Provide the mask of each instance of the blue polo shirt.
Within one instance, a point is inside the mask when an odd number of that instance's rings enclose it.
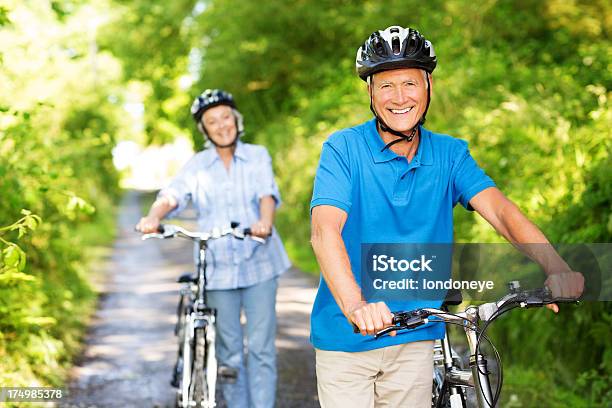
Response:
[[[377,132],[375,120],[334,133],[323,145],[315,180],[311,208],[321,205],[335,206],[348,214],[342,235],[356,282],[361,284],[361,245],[367,243],[453,243],[453,208],[458,202],[471,211],[468,200],[481,191],[495,185],[470,155],[466,142],[447,135],[437,134],[422,128],[418,150],[411,162],[388,149],[382,150],[385,144]],[[333,297],[322,276],[311,316],[311,342],[318,349],[356,352],[416,341],[443,338],[444,326],[439,323],[431,323],[393,337],[387,336],[377,340],[372,337],[355,334]],[[441,299],[386,302],[391,310],[410,310],[426,307],[440,307]]]

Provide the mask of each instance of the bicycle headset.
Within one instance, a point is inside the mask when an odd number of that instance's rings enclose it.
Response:
[[[236,144],[238,140],[244,133],[243,117],[238,110],[232,95],[229,93],[220,89],[205,89],[193,102],[191,108],[191,114],[195,121],[199,131],[204,134],[211,143],[216,146],[222,148],[230,147]],[[201,121],[204,111],[220,105],[224,105],[228,106],[232,109],[235,119],[237,133],[235,139],[230,143],[226,145],[219,145],[210,138],[204,126]]]
[[[370,108],[381,130],[390,133],[400,138],[387,144],[382,150],[386,149],[392,145],[403,140],[412,141],[419,127],[424,124],[431,98],[429,74],[433,72],[437,64],[437,59],[432,43],[427,40],[416,30],[412,28],[405,28],[398,26],[391,26],[383,30],[375,31],[357,51],[356,60],[356,69],[359,77],[370,85],[372,75],[382,71],[404,68],[417,68],[426,71],[427,91],[427,101],[425,110],[419,121],[410,131],[408,135],[390,128],[375,111],[372,101],[372,92],[370,89]]]

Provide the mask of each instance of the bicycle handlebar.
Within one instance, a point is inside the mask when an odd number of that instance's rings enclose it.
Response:
[[[142,236],[142,240],[146,240],[152,238],[165,239],[177,237],[187,238],[193,240],[206,242],[210,240],[218,239],[224,236],[229,235],[241,240],[248,237],[253,240],[260,243],[266,243],[265,239],[253,235],[250,228],[241,229],[237,227],[241,224],[232,221],[229,227],[214,227],[210,232],[194,232],[173,224],[159,224],[158,232],[143,234]]]
[[[477,309],[477,319],[481,321],[487,321],[502,310],[517,307],[527,308],[540,307],[550,304],[557,303],[580,303],[576,298],[569,298],[553,297],[549,288],[545,287],[540,289],[521,291],[511,288],[511,293],[507,294],[498,301],[483,304],[479,306],[468,306],[463,312],[451,313],[443,310],[430,308],[418,309],[410,311],[403,311],[393,312],[393,325],[385,328],[377,332],[374,336],[376,339],[393,331],[413,329],[429,322],[429,317],[434,316],[442,321],[449,322],[466,321],[473,325],[477,323],[468,318],[468,311]],[[360,329],[353,322],[353,329],[354,333],[359,333]]]

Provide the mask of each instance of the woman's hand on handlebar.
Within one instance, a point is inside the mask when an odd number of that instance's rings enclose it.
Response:
[[[272,231],[272,225],[262,220],[260,220],[251,225],[250,230],[251,235],[262,238],[266,238],[271,235]]]
[[[347,314],[350,322],[358,329],[362,335],[373,335],[387,327],[393,326],[393,315],[387,306],[384,302],[369,303],[362,301],[349,308],[349,309]],[[395,331],[388,333],[392,336],[396,335]]]
[[[142,217],[136,226],[135,229],[140,232],[144,234],[149,233],[157,233],[160,225],[160,219],[155,216],[149,216]]]

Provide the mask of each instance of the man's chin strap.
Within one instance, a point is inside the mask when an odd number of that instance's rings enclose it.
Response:
[[[384,146],[381,152],[385,150],[395,144],[404,141],[411,142],[416,135],[421,121],[414,127],[412,129],[408,135],[390,128],[386,125],[382,119],[378,117],[375,113],[377,123],[382,131],[390,133],[398,137],[399,138],[390,142]]]
[[[385,145],[381,151],[381,152],[385,150],[395,144],[404,141],[411,142],[415,137],[420,126],[424,124],[430,101],[430,85],[429,76],[430,75],[426,74],[427,88],[427,101],[426,108],[421,118],[417,124],[411,129],[409,134],[407,135],[401,132],[395,130],[387,126],[382,119],[379,117],[374,109],[372,102],[372,94],[370,91],[370,109],[374,115],[377,123],[381,130],[392,134],[399,137],[397,139],[392,141]]]

